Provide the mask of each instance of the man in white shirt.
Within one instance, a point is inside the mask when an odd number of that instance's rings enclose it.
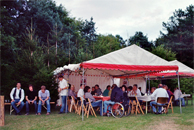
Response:
[[[85,99],[84,90],[85,85],[81,84],[80,85],[80,89],[78,90],[77,97],[79,97],[84,101],[85,100],[84,97]]]
[[[158,104],[157,101],[157,98],[160,97],[165,97],[169,98],[169,96],[167,92],[164,88],[158,88],[152,93],[151,98],[152,100],[154,97],[155,101],[150,102],[150,106],[151,106],[154,113],[157,114],[161,114],[162,112],[162,107],[159,106],[158,111],[157,113],[156,109],[154,105]],[[159,104],[159,105],[163,105],[161,104]]]
[[[10,94],[11,102],[12,107],[15,109],[16,113],[16,115],[21,115],[21,112],[20,114],[22,107],[23,109],[24,104],[23,99],[24,101],[24,91],[25,90],[21,89],[21,83],[17,83],[16,87],[13,88]],[[15,104],[18,103],[19,107],[17,108]]]
[[[183,94],[182,93],[177,87],[174,92],[175,102],[176,100],[176,105],[178,105],[178,101],[181,100],[183,108],[185,106],[185,102],[184,98],[179,97]]]
[[[65,108],[65,111],[67,114],[68,110],[67,100],[68,92],[68,86],[67,82],[63,77],[61,74],[58,78],[59,80],[59,87],[58,91],[60,96],[61,96],[62,102],[62,106],[60,110],[59,114],[62,114]]]
[[[141,93],[139,89],[137,89],[137,84],[135,84],[134,83],[133,88],[129,95],[132,96],[141,96]]]

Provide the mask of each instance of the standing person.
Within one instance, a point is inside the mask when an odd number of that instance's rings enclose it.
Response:
[[[157,101],[157,98],[160,97],[165,97],[169,98],[168,94],[166,90],[164,88],[160,87],[161,88],[157,88],[151,95],[151,98],[155,98],[155,101],[150,102],[150,107],[151,105],[152,109],[155,114],[161,114],[162,112],[162,108],[163,107],[159,106],[158,111],[157,113],[156,109],[154,105],[158,104]],[[159,104],[159,105],[163,105],[161,104]]]
[[[11,102],[11,104],[14,109],[16,113],[14,114],[18,115],[21,115],[21,111],[24,105],[24,101],[23,103],[24,97],[24,91],[25,90],[21,89],[21,83],[18,82],[16,85],[17,86],[13,88],[10,94]],[[18,109],[15,104],[18,103],[19,107]]]
[[[59,80],[59,87],[58,91],[60,96],[61,96],[62,102],[62,106],[60,110],[59,114],[62,114],[65,108],[65,111],[67,114],[68,110],[67,100],[68,92],[68,86],[67,82],[63,77],[61,74],[58,78]]]
[[[33,85],[30,84],[29,87],[29,89],[26,93],[26,114],[24,115],[29,115],[29,104],[34,104],[35,109],[35,113],[37,116],[37,102],[36,102],[38,94],[36,93],[38,92],[33,89]]]
[[[95,92],[96,96],[100,96],[102,93],[101,89],[100,89],[98,84],[95,85],[96,94]]]
[[[45,104],[45,101],[47,106],[47,111],[46,115],[49,115],[50,113],[50,94],[49,90],[46,90],[46,86],[42,85],[41,87],[41,91],[40,89],[38,93],[39,100],[38,107],[38,111],[37,111],[39,116],[40,115],[41,115],[42,104]]]
[[[175,101],[177,106],[180,99],[182,103],[181,105],[184,107],[185,107],[185,102],[184,98],[181,98],[182,92],[177,88],[175,88],[174,95]]]
[[[112,86],[108,85],[106,89],[103,93],[103,96],[108,96],[109,90],[110,92],[110,87]]]

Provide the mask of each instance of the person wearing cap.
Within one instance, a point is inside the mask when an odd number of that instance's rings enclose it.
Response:
[[[50,110],[50,94],[49,90],[46,90],[46,86],[42,85],[41,87],[41,91],[40,89],[38,93],[39,100],[38,107],[38,112],[37,110],[38,115],[41,115],[42,103],[44,106],[45,102],[47,106],[47,111],[46,115],[49,115],[51,111]]]
[[[59,86],[58,90],[60,97],[61,95],[62,102],[62,106],[60,110],[59,114],[62,114],[65,108],[65,111],[67,114],[68,110],[67,100],[68,92],[68,86],[67,82],[63,77],[61,74],[58,78],[59,80]]]
[[[21,111],[24,105],[24,101],[23,103],[24,97],[24,91],[25,90],[21,89],[21,83],[18,82],[16,85],[17,86],[13,88],[10,94],[11,102],[11,104],[14,109],[16,113],[14,114],[18,115],[21,115]],[[17,103],[19,107],[17,109],[16,103]]]
[[[33,89],[33,85],[30,84],[29,87],[29,89],[26,93],[26,115],[29,115],[29,104],[33,104],[32,105],[34,104],[35,109],[35,113],[37,116],[37,102],[36,102],[38,94],[36,93],[38,92]]]

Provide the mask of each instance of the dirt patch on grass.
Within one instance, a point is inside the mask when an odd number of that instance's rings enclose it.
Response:
[[[170,119],[165,119],[158,121],[154,122],[153,126],[152,123],[148,129],[153,130],[180,130],[179,125],[175,124],[174,120]]]

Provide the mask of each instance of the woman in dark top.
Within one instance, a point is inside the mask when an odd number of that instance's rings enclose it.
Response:
[[[96,91],[95,92],[95,87],[92,87],[92,89],[91,94],[94,95],[95,95]]]

